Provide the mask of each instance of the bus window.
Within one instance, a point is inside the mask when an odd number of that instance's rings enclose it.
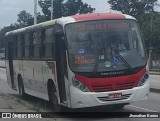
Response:
[[[21,34],[22,47],[21,45],[22,49],[22,57],[26,56],[25,55],[25,34]]]
[[[41,31],[38,31],[34,33],[33,38],[33,57],[36,58],[40,58],[41,54],[41,39],[42,41],[41,36]]]
[[[53,58],[54,46],[55,40],[53,32],[53,28],[48,28],[50,29],[46,29],[45,34],[44,48],[44,57],[47,58]]]
[[[7,61],[9,59],[8,54],[8,42],[10,38],[10,36],[6,36],[5,39],[6,43],[5,41],[5,57]]]
[[[17,58],[17,48],[18,50],[17,45],[17,35],[15,35],[13,36],[14,44],[14,58]]]
[[[33,41],[33,34],[31,33],[27,33],[25,36],[25,58],[29,58],[31,55],[32,50],[31,45]]]
[[[22,45],[24,40],[23,41],[23,36],[22,35],[18,35],[16,46],[18,47],[16,47],[17,49],[17,58],[22,58],[23,54],[23,50],[22,47],[23,49]]]
[[[124,54],[123,56],[132,67],[137,67],[140,65],[142,66],[146,64],[146,61],[145,54],[142,41],[138,30],[139,30],[137,25],[135,21],[115,20],[103,20],[99,21],[93,21],[71,24],[67,25],[66,28],[66,32],[68,44],[69,55],[69,59],[71,67],[74,71],[81,72],[83,71],[90,72],[97,70],[98,72],[104,71],[123,70],[128,68],[122,58],[115,59],[116,57],[117,52],[121,54],[125,53]],[[139,58],[138,61],[131,62],[128,55],[131,53],[129,52],[133,52],[132,57],[135,58]],[[130,30],[133,30],[134,29],[132,36]],[[96,64],[97,60],[99,62],[98,67]],[[79,26],[83,24],[83,27]],[[117,64],[115,67],[115,63]]]

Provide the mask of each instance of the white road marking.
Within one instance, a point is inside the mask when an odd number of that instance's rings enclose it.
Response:
[[[128,105],[128,106],[140,109],[152,112],[159,112],[157,111],[156,111],[144,108],[132,105]]]

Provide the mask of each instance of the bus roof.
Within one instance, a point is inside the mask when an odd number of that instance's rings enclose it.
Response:
[[[72,16],[77,22],[80,21],[84,21],[95,20],[110,19],[126,19],[126,15],[125,14],[111,13],[95,13],[93,14],[86,14],[76,15]]]
[[[27,27],[11,31],[6,33],[6,37],[8,35],[15,34],[27,31],[32,30],[39,28],[42,28],[53,25],[56,23],[61,24],[63,26],[68,23],[78,22],[82,21],[97,20],[102,20],[106,19],[110,20],[114,19],[112,20],[118,19],[116,20],[121,19],[134,19],[135,21],[135,18],[129,15],[117,13],[91,13],[89,14],[83,14],[70,16],[66,17],[61,17],[63,18],[56,19],[41,23]]]

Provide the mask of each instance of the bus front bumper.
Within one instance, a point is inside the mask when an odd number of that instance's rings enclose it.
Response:
[[[72,86],[70,87],[71,103],[71,108],[81,108],[90,107],[108,105],[120,104],[129,103],[137,101],[147,100],[148,99],[149,89],[149,81],[147,81],[144,85],[140,87],[136,87],[132,89],[122,90],[115,91],[109,92],[101,92],[97,93],[93,92],[83,92],[76,88]],[[108,95],[110,94],[114,94],[117,93],[121,93],[123,97],[117,100],[117,99],[108,100]]]

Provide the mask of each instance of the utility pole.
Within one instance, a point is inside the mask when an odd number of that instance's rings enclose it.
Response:
[[[154,3],[152,1],[151,5],[152,4],[151,17],[151,42],[153,38],[153,20],[154,8]],[[152,46],[152,45],[151,44],[151,46]]]
[[[51,21],[53,18],[53,0],[51,0]]]
[[[34,24],[37,24],[37,0],[34,0]]]
[[[149,52],[148,65],[149,69],[153,68],[152,67],[152,52],[153,48],[152,48],[153,34],[153,21],[154,7],[154,3],[152,2],[150,3],[152,7],[151,14],[151,24],[150,22],[151,26],[150,39],[149,48]]]

